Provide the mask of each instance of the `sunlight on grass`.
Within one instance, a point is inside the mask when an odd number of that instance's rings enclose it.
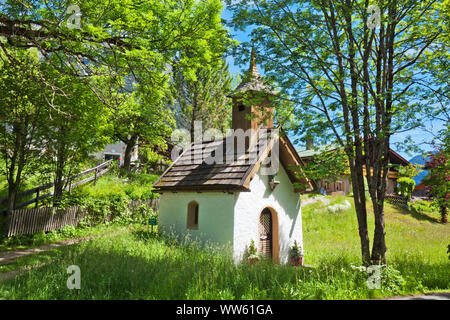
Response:
[[[43,255],[40,259],[51,263],[12,279],[0,283],[0,298],[5,299],[364,299],[432,291],[449,290],[450,266],[445,247],[449,242],[449,225],[443,225],[424,220],[417,220],[387,205],[386,212],[386,222],[389,266],[383,270],[381,290],[369,290],[366,285],[367,273],[353,268],[361,263],[360,252],[355,213],[353,209],[337,213],[329,213],[321,202],[303,207],[303,223],[305,263],[314,268],[301,268],[275,264],[265,261],[252,267],[246,263],[234,265],[229,249],[211,246],[203,248],[194,243],[179,244],[175,241],[163,238],[143,227],[123,235],[95,240],[85,243],[58,249],[54,253]],[[69,265],[79,265],[81,270],[81,290],[67,290],[66,283],[68,277],[66,270]],[[369,223],[372,238],[373,218],[370,214]],[[341,202],[345,198],[334,198],[330,204]],[[30,262],[22,261],[21,267]]]

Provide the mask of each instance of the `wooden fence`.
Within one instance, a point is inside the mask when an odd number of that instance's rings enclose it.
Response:
[[[51,207],[34,208],[14,210],[7,216],[7,226],[6,235],[9,237],[22,234],[32,234],[44,231],[44,232],[57,230],[62,228],[65,226],[77,226],[81,220],[91,214],[92,211],[88,209],[83,210],[77,206],[76,206],[63,210]],[[159,205],[159,198],[141,201],[140,200],[130,202],[129,206],[131,210],[144,203],[149,205],[152,209],[157,210]]]
[[[81,210],[77,205],[76,207],[72,207],[65,210],[60,210],[56,208],[49,207],[14,210],[8,217],[8,226],[7,235],[8,237],[21,234],[32,234],[44,231],[44,232],[57,230],[65,226],[76,226],[85,215],[85,211]]]
[[[159,209],[159,198],[153,198],[155,199],[143,200],[134,200],[129,203],[129,207],[132,209],[143,204],[147,204],[150,208],[156,211]]]
[[[386,201],[390,203],[407,209],[408,207],[408,199],[405,197],[398,195],[386,195],[385,198]]]
[[[103,175],[110,170],[111,166],[112,160],[109,160],[95,167],[82,172],[72,179],[70,181],[64,180],[65,183],[70,182],[64,189],[64,191],[69,191],[75,187],[89,182],[93,180],[96,181],[98,177]],[[35,203],[35,208],[38,208],[39,201],[49,197],[53,195],[53,190],[47,193],[42,195],[41,192],[49,189],[54,187],[54,183],[48,183],[50,184],[45,184],[18,194],[16,199],[18,199],[35,194],[37,195],[32,199],[15,205],[15,209],[20,209],[25,207],[31,204]],[[91,173],[95,174],[80,181],[72,182]],[[0,199],[0,204],[7,202],[7,198],[3,198],[5,199]],[[6,209],[4,210],[0,210],[0,214],[1,214],[7,211]]]

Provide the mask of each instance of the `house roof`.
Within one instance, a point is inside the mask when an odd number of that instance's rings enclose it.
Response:
[[[325,145],[319,146],[309,149],[305,149],[297,150],[297,151],[299,155],[302,159],[306,159],[308,158],[327,151],[331,151],[339,148],[341,147],[337,144],[328,144],[330,145]],[[390,148],[389,153],[389,157],[390,163],[395,164],[399,164],[405,166],[409,165],[410,163],[396,152]]]
[[[274,130],[258,130],[254,147],[239,154],[233,150],[232,145],[233,139],[224,138],[216,141],[205,141],[191,144],[172,164],[153,185],[157,191],[224,191],[228,192],[237,191],[250,191],[250,182],[271,151],[275,152],[274,147],[279,142],[279,161],[285,168],[291,182],[305,182],[306,178],[301,179],[296,176],[294,168],[301,164],[301,160],[287,136],[283,134],[277,139],[270,139],[268,134]]]
[[[394,164],[399,164],[404,166],[408,166],[410,163],[409,161],[405,159],[396,152],[394,150],[390,149],[390,162]]]
[[[335,150],[339,147],[337,144],[331,144],[329,145],[324,145],[315,147],[308,149],[303,149],[297,150],[297,152],[301,158],[306,158],[314,156],[320,154],[324,152]]]

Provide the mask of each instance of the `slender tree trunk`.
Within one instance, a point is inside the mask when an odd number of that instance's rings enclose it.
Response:
[[[22,176],[22,172],[24,168],[25,164],[25,143],[26,137],[23,128],[20,124],[16,124],[13,129],[16,137],[15,142],[13,153],[10,159],[10,165],[8,175],[8,202],[7,213],[11,212],[16,208],[17,195],[20,187]]]
[[[394,82],[394,53],[395,33],[397,14],[397,1],[390,1],[388,7],[388,18],[385,36],[380,36],[380,49],[382,60],[383,71],[380,75],[381,85],[381,95],[386,99],[378,102],[377,117],[378,122],[376,139],[374,141],[373,152],[377,152],[374,163],[374,182],[371,193],[375,196],[372,200],[374,209],[375,225],[374,239],[372,251],[372,263],[381,264],[386,264],[386,251],[384,215],[384,202],[386,191],[386,184],[388,172],[389,156],[389,152],[390,148],[389,144],[391,125]]]
[[[447,215],[447,208],[446,206],[442,206],[440,207],[441,215],[441,223],[446,224],[448,222]]]
[[[7,213],[9,213],[13,211],[15,209],[16,199],[18,191],[18,187],[17,183],[8,183],[8,196],[7,209]]]
[[[64,170],[65,154],[64,150],[61,149],[58,153],[57,157],[57,161],[55,173],[54,188],[54,192],[53,203],[54,207],[58,206],[58,204],[61,199],[63,194],[64,184]]]
[[[124,168],[126,171],[130,171],[131,165],[131,158],[132,152],[135,147],[137,142],[137,138],[134,136],[127,141],[126,146],[124,157]]]
[[[364,183],[361,184],[360,178],[358,179],[356,166],[355,164],[351,166],[351,173],[353,192],[354,201],[358,224],[358,229],[360,240],[361,245],[362,261],[363,265],[369,265],[370,261],[370,242],[368,234],[367,215],[364,191]]]
[[[364,265],[368,265],[370,261],[370,244],[368,235],[366,202],[363,172],[363,157],[361,131],[359,120],[358,105],[358,88],[357,90],[358,81],[357,68],[355,59],[356,51],[352,27],[353,27],[352,14],[353,9],[351,0],[346,0],[344,12],[346,23],[346,29],[349,45],[349,61],[350,67],[351,89],[349,99],[347,99],[345,117],[347,122],[350,122],[349,112],[351,117],[352,130],[349,130],[350,124],[347,125],[347,134],[353,135],[354,137],[354,144],[348,146],[348,153],[352,153],[351,161],[354,163],[351,165],[352,181],[354,188],[354,192],[355,208],[357,215],[362,254],[362,261]],[[353,140],[348,138],[348,143]]]
[[[56,166],[54,184],[53,206],[57,207],[63,195],[64,183],[64,169],[66,165],[67,149],[68,147],[66,143],[65,135],[67,131],[65,126],[63,122],[59,128],[58,137],[55,143],[57,143],[56,156]]]

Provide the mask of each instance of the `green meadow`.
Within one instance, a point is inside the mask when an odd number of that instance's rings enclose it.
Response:
[[[324,204],[318,202],[303,207],[304,261],[307,267],[295,267],[263,261],[255,266],[247,263],[233,264],[228,247],[204,246],[189,241],[179,242],[160,236],[141,225],[131,225],[127,233],[98,239],[22,258],[3,271],[24,270],[34,265],[39,267],[24,271],[15,278],[0,282],[0,299],[367,299],[426,292],[450,291],[450,261],[446,252],[450,239],[450,225],[439,224],[432,215],[411,214],[386,204],[386,232],[388,251],[388,266],[382,268],[380,274],[380,289],[369,289],[366,283],[369,275],[360,265],[360,252],[355,213],[353,208],[343,212],[332,213],[327,211]],[[81,273],[81,289],[69,290],[66,285],[69,275],[66,268],[71,265],[79,265]],[[346,199],[352,202],[351,198],[330,198],[331,203],[341,203]],[[369,216],[369,226],[373,230],[373,217]]]

